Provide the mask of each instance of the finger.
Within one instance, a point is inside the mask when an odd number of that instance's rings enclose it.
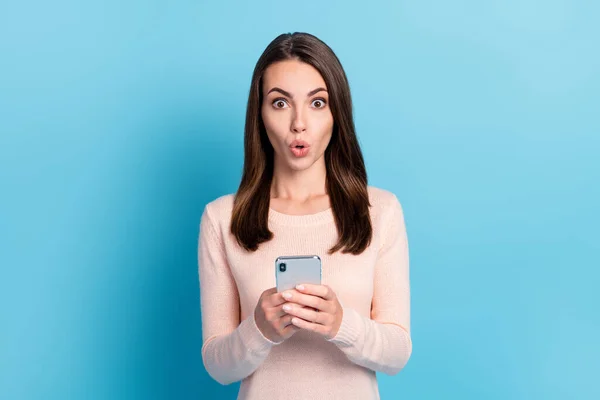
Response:
[[[283,304],[277,307],[276,306],[276,310],[274,314],[275,317],[281,317],[289,314],[286,312],[283,308],[283,306],[288,305],[292,306],[294,304],[292,303],[287,302]],[[297,307],[302,308],[306,308],[314,310],[312,308],[304,306],[297,304],[294,305]]]
[[[276,291],[276,288],[275,291],[271,292],[268,296],[266,300],[271,307],[277,307],[288,301],[282,295],[282,293]]]
[[[289,310],[285,311],[289,314],[293,316],[298,317],[306,321],[311,322],[318,324],[325,325],[329,322],[329,314],[322,312],[315,311],[315,310],[308,307],[304,307],[294,304],[289,304]]]
[[[277,325],[277,329],[281,337],[287,338],[291,336],[292,334],[300,329],[291,323],[291,319],[295,317],[291,315],[286,315],[284,316],[278,320]]]
[[[309,322],[297,317],[293,317],[291,321],[293,325],[305,330],[312,331],[320,334],[324,336],[327,334],[328,328],[326,326]]]
[[[290,323],[286,328],[284,328],[280,336],[281,336],[285,339],[287,339],[300,330],[302,329]]]
[[[291,324],[291,319],[294,317],[291,315],[285,315],[280,318],[276,320],[274,324],[275,328],[281,331],[286,327]]]
[[[298,291],[294,290],[289,290],[283,293],[288,293],[292,296],[286,299],[287,301],[306,306],[311,307],[324,312],[328,311],[329,307],[328,301],[325,300],[320,297],[308,294],[303,294]]]
[[[325,285],[306,284],[302,284],[295,287],[297,290],[302,293],[320,297],[326,300],[332,300],[336,297],[333,291],[329,286]]]

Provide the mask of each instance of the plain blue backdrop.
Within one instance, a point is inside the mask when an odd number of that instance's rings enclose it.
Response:
[[[598,2],[565,0],[361,2],[337,1],[272,2],[116,1],[3,1],[0,5],[0,399],[234,399],[240,384],[220,386],[203,369],[197,264],[197,234],[204,204],[237,188],[243,161],[243,125],[252,68],[263,50],[279,33],[301,31],[316,34],[336,51],[349,77],[355,110],[355,120],[371,183],[395,193],[404,206],[411,254],[413,356],[404,370],[395,377],[379,374],[382,399],[600,399],[599,225],[600,183],[600,35]]]

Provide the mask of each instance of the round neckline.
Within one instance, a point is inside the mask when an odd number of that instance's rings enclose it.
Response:
[[[331,221],[334,219],[332,207],[330,207],[322,211],[316,213],[299,215],[287,214],[277,211],[269,206],[269,220],[282,225],[302,226],[305,225],[314,225]]]

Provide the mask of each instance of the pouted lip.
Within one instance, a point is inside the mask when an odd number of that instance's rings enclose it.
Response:
[[[306,142],[302,140],[294,140],[290,145],[289,147],[291,148],[295,148],[297,146],[302,146],[305,148],[307,148],[311,146]]]

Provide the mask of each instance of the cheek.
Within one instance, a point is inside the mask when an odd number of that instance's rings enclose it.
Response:
[[[262,112],[262,118],[265,129],[272,146],[275,148],[279,147],[279,144],[284,136],[281,132],[283,132],[282,127],[282,123],[276,118],[271,114],[267,112]]]
[[[274,126],[273,120],[271,115],[267,112],[262,111],[261,114],[263,123],[268,135],[271,136]]]
[[[329,140],[331,139],[334,122],[333,124],[333,118],[330,116],[318,121],[318,130],[322,147],[325,148],[328,144]]]
[[[330,111],[326,113],[325,112],[321,113],[318,114],[315,119],[315,123],[319,126],[319,130],[326,131],[331,131],[331,130],[333,126],[333,117]]]
[[[269,112],[271,111],[263,109],[261,112],[262,117],[265,128],[273,132],[280,130],[282,125],[281,116],[277,115],[277,113]]]

